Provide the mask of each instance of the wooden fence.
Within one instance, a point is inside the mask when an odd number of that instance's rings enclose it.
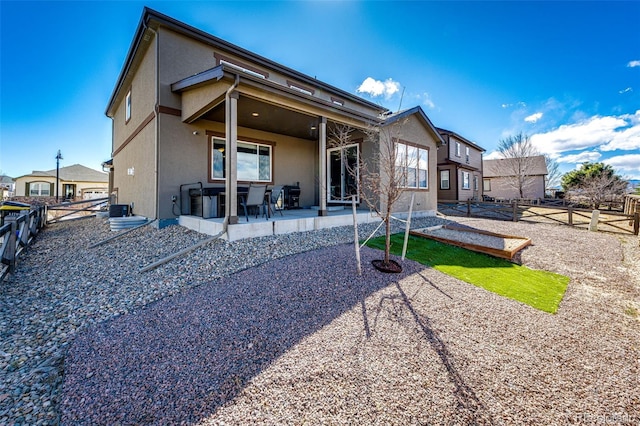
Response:
[[[438,210],[441,214],[456,216],[477,217],[502,220],[559,223],[565,225],[581,227],[588,227],[591,221],[592,210],[557,205],[549,206],[542,204],[537,205],[521,204],[515,201],[509,204],[484,202],[452,200],[438,202]],[[640,211],[636,210],[631,213],[626,213],[610,211],[602,212],[598,219],[598,225],[602,231],[639,234],[640,224]]]
[[[68,202],[56,205],[46,206],[47,215],[48,219],[48,223],[55,223],[59,221],[76,217],[86,216],[94,214],[109,202],[110,198],[106,197],[107,198],[98,198],[85,200],[74,202]],[[62,212],[62,214],[58,214],[57,212]]]
[[[35,237],[46,224],[46,211],[45,207],[38,207],[25,214],[4,217],[6,223],[0,227],[0,281],[4,280],[7,275],[15,270],[17,259],[33,240]]]

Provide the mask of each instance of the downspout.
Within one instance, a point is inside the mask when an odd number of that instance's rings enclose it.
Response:
[[[229,105],[231,93],[238,87],[239,83],[240,76],[236,72],[234,82],[225,93],[225,108]],[[228,174],[230,170],[227,170],[227,176],[225,180],[225,192],[227,195],[227,201],[225,209],[230,212],[229,204],[228,202],[231,191],[231,187],[229,178]],[[222,235],[227,232],[228,225],[230,213],[228,215],[226,210],[223,223]],[[225,121],[229,119],[229,117],[225,117]],[[230,137],[227,134],[226,137]]]
[[[145,30],[149,30],[154,34],[155,44],[155,62],[154,66],[155,70],[155,94],[154,119],[155,132],[154,155],[154,169],[155,191],[155,208],[156,210],[155,215],[159,225],[160,223],[160,203],[159,192],[160,192],[158,171],[159,161],[159,146],[160,142],[159,135],[159,105],[160,101],[159,80],[159,37],[157,31],[149,27],[143,22]]]

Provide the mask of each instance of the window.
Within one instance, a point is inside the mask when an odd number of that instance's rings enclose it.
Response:
[[[29,192],[28,190],[29,196],[51,196],[51,190],[52,184],[47,182],[33,182],[28,184]]]
[[[465,147],[466,161],[468,163],[469,163],[470,157],[470,149],[469,147]]]
[[[450,171],[448,170],[441,170],[440,175],[440,189],[446,190],[450,189]]]
[[[462,171],[462,189],[470,190],[470,173],[468,172]]]
[[[491,191],[491,180],[489,179],[483,179],[483,190],[489,192],[487,191]]]
[[[125,122],[129,121],[131,117],[131,91],[130,89],[127,93],[125,100]]]
[[[396,170],[401,180],[398,185],[402,187],[428,189],[428,150],[414,146],[398,142],[396,156]]]
[[[475,174],[473,179],[474,185],[474,191],[478,191],[478,176],[475,176]]]
[[[237,154],[237,177],[239,181],[250,181],[271,182],[272,170],[272,147],[270,145],[238,141]],[[212,137],[211,164],[211,179],[225,179],[226,175],[225,166],[225,139],[216,137]]]
[[[458,157],[462,156],[461,155],[461,146],[459,142],[456,142],[455,149],[456,149],[455,154]]]

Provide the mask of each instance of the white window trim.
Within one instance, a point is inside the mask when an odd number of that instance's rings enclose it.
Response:
[[[445,190],[449,190],[450,188],[450,170],[441,170],[440,173],[440,189]],[[446,181],[443,179],[444,173],[445,171],[447,176],[446,183],[447,183],[446,188],[442,183]]]
[[[126,95],[125,100],[125,123],[129,121],[131,118],[131,109],[132,111],[131,104],[131,90],[130,88]]]
[[[51,183],[43,181],[38,181],[40,182],[30,182],[29,185],[29,194],[26,194],[26,196],[51,196],[50,192],[51,184]],[[37,193],[33,195],[33,191],[36,186],[38,189]],[[45,189],[47,193],[43,195],[43,188]]]
[[[468,172],[462,171],[462,189],[465,190],[470,190],[471,188],[470,177],[470,173]]]

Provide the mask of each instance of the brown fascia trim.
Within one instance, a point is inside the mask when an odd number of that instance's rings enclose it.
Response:
[[[158,112],[162,114],[172,115],[175,116],[180,116],[180,118],[182,114],[182,110],[170,107],[160,105],[158,108]]]
[[[445,129],[436,127],[436,129],[439,133],[443,134],[443,133],[450,137],[451,136],[452,136],[459,139],[463,142],[480,151],[481,152],[486,152],[486,150],[478,145],[474,143],[463,137],[455,132]]]
[[[277,63],[264,57],[221,39],[189,25],[147,7],[145,7],[134,41],[136,49],[130,49],[125,66],[129,67],[132,61],[132,57],[140,43],[140,39],[147,26],[152,26],[156,28],[162,26],[186,36],[202,42],[213,47],[227,51],[233,55],[258,65],[292,77],[308,85],[316,86],[354,102],[382,112],[389,110],[377,104],[330,85],[293,69]],[[119,85],[121,78],[126,74],[122,73],[119,79]]]

